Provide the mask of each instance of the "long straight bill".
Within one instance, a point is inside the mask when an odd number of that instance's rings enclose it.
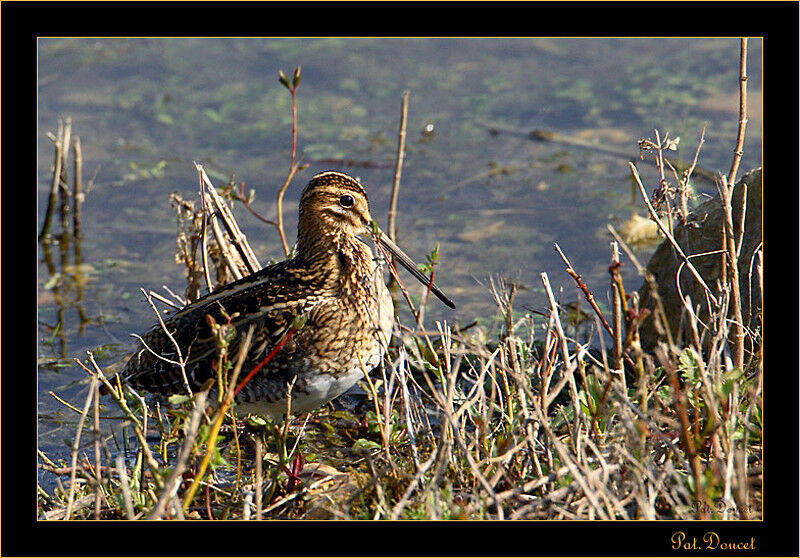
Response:
[[[435,283],[431,283],[430,278],[426,276],[418,269],[417,264],[412,260],[392,241],[383,233],[379,232],[378,242],[394,256],[396,262],[398,262],[405,268],[419,281],[426,286],[430,285],[430,291],[434,294],[447,306],[454,309],[456,308],[455,303],[441,291],[441,290]]]

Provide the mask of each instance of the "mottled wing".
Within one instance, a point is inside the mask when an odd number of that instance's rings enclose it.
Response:
[[[281,262],[219,289],[182,309],[164,322],[174,342],[159,323],[144,335],[137,350],[127,364],[123,376],[124,381],[137,388],[156,393],[186,393],[186,382],[192,390],[199,388],[208,379],[216,376],[212,365],[218,354],[218,348],[207,319],[208,314],[219,324],[229,323],[236,328],[236,337],[228,349],[230,361],[235,362],[238,346],[251,323],[255,326],[254,337],[242,375],[247,372],[246,367],[261,355],[266,355],[281,338],[296,317],[315,305],[319,299],[312,297],[298,297],[298,293],[315,291],[304,284],[305,279],[301,273],[295,273],[288,262]],[[280,366],[280,359],[276,356],[274,366]]]

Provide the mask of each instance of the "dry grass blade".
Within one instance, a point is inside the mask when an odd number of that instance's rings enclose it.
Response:
[[[115,461],[123,497],[123,502],[125,509],[127,519],[132,520],[136,519],[133,503],[130,490],[130,484],[127,472],[127,468],[125,464],[125,460],[123,456],[117,456]]]
[[[80,446],[81,433],[92,402],[95,396],[97,379],[93,376],[89,391],[78,424],[72,448],[71,459],[71,472],[69,494],[64,519],[68,521],[71,517],[74,501],[76,475],[77,471],[77,462],[78,450]]]
[[[199,391],[195,396],[191,415],[180,452],[169,476],[164,484],[163,488],[153,509],[147,518],[148,520],[161,519],[167,510],[167,506],[174,502],[180,484],[183,480],[183,474],[187,467],[189,459],[192,455],[196,438],[198,434],[202,418],[207,406],[208,391]],[[181,505],[173,505],[173,513],[177,513]]]

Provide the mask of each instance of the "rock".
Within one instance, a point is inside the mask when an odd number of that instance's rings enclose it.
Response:
[[[760,330],[762,305],[760,288],[754,253],[762,241],[762,169],[758,168],[749,172],[735,185],[733,196],[733,219],[735,228],[740,219],[743,188],[742,183],[747,185],[745,229],[738,265],[743,319],[747,327],[753,330]],[[692,255],[716,251],[722,248],[721,232],[724,222],[724,215],[719,199],[715,197],[703,203],[691,213],[685,225],[676,224],[673,232],[675,239],[709,287],[716,292],[720,277],[723,257],[720,253],[692,257]],[[676,274],[682,262],[668,240],[664,240],[658,247],[647,265],[647,270],[654,275],[672,334],[676,342],[688,343],[690,332],[685,317],[685,310],[676,285]],[[655,302],[646,281],[640,289],[640,308],[648,308],[652,312],[643,322],[640,328],[642,348],[646,351],[652,350],[660,339],[654,321]],[[703,288],[684,265],[680,277],[681,293],[689,296],[695,309],[700,304],[699,318],[705,322],[709,315]]]
[[[351,475],[346,472],[342,472],[331,466],[318,463],[307,463],[299,475],[300,479],[305,486],[312,486],[314,482],[323,481],[308,492],[306,499],[306,510],[305,519],[340,519],[344,514],[346,518],[347,501],[357,491],[357,487]]]

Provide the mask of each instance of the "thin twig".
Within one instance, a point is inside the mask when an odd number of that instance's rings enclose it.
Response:
[[[73,443],[71,457],[71,472],[70,485],[67,504],[64,519],[68,521],[71,517],[74,499],[75,484],[77,469],[77,456],[80,445],[81,434],[86,417],[87,417],[90,406],[95,395],[95,390],[97,378],[93,376],[87,398],[78,423],[76,430],[75,438]]]
[[[580,413],[577,411],[580,407],[576,384],[574,378],[574,373],[576,366],[575,362],[570,363],[570,357],[566,337],[560,319],[558,311],[558,305],[553,294],[547,273],[540,274],[551,308],[551,315],[555,324],[557,334],[560,341],[564,368],[563,373],[567,376],[570,389],[570,393],[575,411],[575,431],[577,434],[580,420]]]
[[[596,303],[593,294],[584,283],[580,275],[576,272],[567,258],[556,242],[553,246],[567,267],[565,271],[574,279],[578,287],[584,294],[585,299],[587,300],[600,320],[606,330],[610,335],[614,336],[614,330],[605,318]]]
[[[109,393],[124,413],[127,419],[131,421],[135,434],[143,452],[148,466],[152,474],[153,479],[159,489],[164,485],[159,475],[159,464],[154,458],[146,439],[145,433],[147,430],[147,410],[142,398],[131,389],[130,393],[138,398],[143,405],[143,414],[144,422],[140,421],[138,417],[131,411],[120,388],[113,386],[105,376],[96,361],[92,352],[87,350],[88,356],[94,370],[91,370],[76,357],[73,361],[77,364],[93,378],[97,378],[105,386]]]
[[[99,402],[100,395],[99,392],[99,382],[93,380],[92,385],[92,390],[94,394],[93,417],[93,439],[95,462],[94,466],[96,475],[95,496],[95,519],[100,519],[101,504],[102,498],[102,470],[100,446],[100,425]]]
[[[185,388],[191,397],[192,391],[186,375],[185,365],[188,359],[184,359],[180,346],[171,333],[164,322],[159,311],[155,306],[149,293],[140,287],[140,290],[144,295],[149,304],[156,315],[162,329],[170,340],[175,348],[178,360],[174,361],[160,355],[148,348],[149,351],[161,359],[172,364],[177,365],[180,369]],[[137,336],[142,343],[146,347],[144,340],[139,336]]]
[[[700,457],[696,449],[694,438],[690,431],[691,427],[689,421],[686,396],[681,390],[674,365],[663,346],[658,346],[656,351],[660,361],[667,373],[668,378],[673,389],[677,411],[681,427],[679,431],[685,449],[694,478],[695,486],[695,498],[698,505],[697,514],[699,519],[707,519],[707,510],[706,493],[703,481],[703,468]]]
[[[406,127],[408,108],[409,91],[405,91],[402,96],[400,126],[398,136],[398,145],[393,183],[388,213],[387,234],[391,240],[396,241],[397,234],[396,215],[396,211],[399,188],[405,152],[406,134]]]
[[[277,221],[277,226],[282,246],[287,258],[291,252],[287,242],[283,224],[283,200],[285,193],[289,186],[293,177],[299,169],[296,165],[292,165],[288,174],[283,184],[279,190],[276,199]]]
[[[295,69],[293,78],[291,84],[283,72],[279,72],[279,81],[285,85],[290,92],[291,96],[292,116],[292,133],[291,156],[289,172],[282,186],[279,190],[276,199],[277,221],[277,227],[281,241],[286,257],[291,253],[287,242],[283,224],[283,213],[282,206],[284,195],[294,175],[306,165],[300,165],[296,158],[297,136],[297,111],[296,94],[300,81],[301,69],[298,65]]]
[[[577,286],[584,294],[585,299],[587,300],[606,331],[614,338],[615,336],[615,331],[607,321],[595,301],[593,294],[586,285],[579,274],[575,271],[570,262],[557,243],[554,243],[554,247],[566,266],[565,270],[574,280]],[[629,365],[634,366],[633,361],[629,355],[625,354],[621,356]]]
[[[227,411],[234,398],[243,385],[252,377],[253,372],[234,390],[237,380],[251,344],[255,326],[251,325],[248,329],[238,353],[237,360],[228,382],[225,398],[218,410],[216,419],[209,432],[207,445],[208,449],[201,462],[193,482],[185,493],[182,506],[184,511],[188,510],[201,481],[205,475],[216,441],[218,434]],[[259,367],[270,360],[282,345],[280,344],[260,363]],[[295,330],[292,326],[284,336],[284,342]],[[220,386],[217,388],[221,391],[224,387]]]
[[[240,180],[238,192],[233,188],[231,183],[229,191],[233,198],[241,202],[250,213],[259,220],[264,223],[278,228],[278,223],[272,220],[266,219],[253,208],[247,196],[246,197],[244,191],[245,183]]]
[[[706,292],[707,295],[716,307],[718,304],[717,299],[702,277],[689,260],[678,243],[658,216],[648,198],[643,184],[642,183],[635,165],[629,162],[632,173],[641,195],[645,203],[652,218],[673,247],[681,259],[685,262],[687,267]]]

